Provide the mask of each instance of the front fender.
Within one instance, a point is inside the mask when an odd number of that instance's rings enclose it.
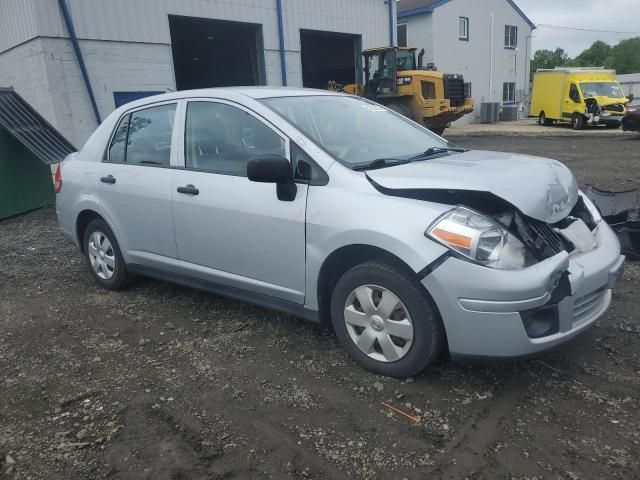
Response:
[[[348,191],[326,187],[318,188],[311,187],[309,191],[307,214],[307,258],[305,307],[312,309],[318,309],[317,287],[320,270],[325,260],[334,252],[343,247],[354,245],[361,245],[379,248],[397,257],[416,273],[420,271],[449,250],[445,247],[425,237],[424,232],[433,220],[450,208],[450,206],[404,198],[387,196],[375,191]]]

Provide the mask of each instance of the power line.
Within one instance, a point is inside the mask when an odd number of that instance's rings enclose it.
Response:
[[[593,29],[578,27],[572,27],[562,26],[543,24],[538,24],[537,27],[540,28],[547,28],[552,29],[563,30],[582,31],[586,32],[607,33],[625,35],[640,35],[640,32],[622,31],[603,30]]]

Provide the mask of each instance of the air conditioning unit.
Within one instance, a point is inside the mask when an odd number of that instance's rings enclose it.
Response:
[[[482,102],[480,108],[480,119],[481,123],[494,123],[499,121],[500,104],[496,102]]]

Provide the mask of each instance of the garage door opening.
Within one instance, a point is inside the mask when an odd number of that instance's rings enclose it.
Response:
[[[360,81],[358,70],[360,64],[361,48],[361,35],[356,35],[306,30],[301,30],[301,54],[303,85],[305,87],[325,89],[329,81],[335,81],[342,85]]]
[[[264,54],[261,25],[240,22],[236,22],[170,15],[169,21],[176,86],[177,90],[226,86],[265,85],[264,64]]]

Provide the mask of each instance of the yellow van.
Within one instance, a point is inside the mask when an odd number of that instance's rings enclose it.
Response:
[[[530,112],[530,116],[538,117],[540,125],[549,125],[559,121],[571,122],[574,129],[578,130],[583,128],[587,125],[605,125],[611,128],[619,128],[628,101],[616,79],[616,74],[614,70],[606,70],[602,68],[565,68],[557,67],[553,69],[538,69],[534,76]]]

